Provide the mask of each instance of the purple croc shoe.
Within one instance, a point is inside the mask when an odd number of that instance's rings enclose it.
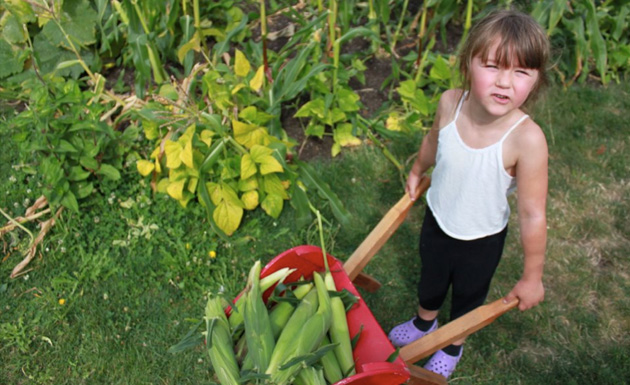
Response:
[[[432,325],[429,330],[425,332],[420,330],[413,324],[414,318],[393,328],[390,332],[388,336],[391,343],[396,347],[402,347],[418,339],[431,332],[435,331],[438,327],[437,319],[435,319]]]
[[[463,346],[458,356],[452,356],[448,354],[441,350],[437,351],[425,365],[424,368],[433,372],[441,375],[447,379],[454,371],[461,357],[463,352]]]

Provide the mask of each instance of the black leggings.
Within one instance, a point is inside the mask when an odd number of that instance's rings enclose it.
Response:
[[[501,258],[507,232],[507,226],[499,233],[478,239],[467,241],[455,239],[443,232],[437,223],[430,209],[427,207],[421,232],[420,241],[420,255],[422,264],[420,281],[418,287],[418,295],[420,306],[427,310],[439,310],[445,299],[449,288],[452,283],[452,296],[450,317],[451,321],[483,304],[489,291],[490,283]]]

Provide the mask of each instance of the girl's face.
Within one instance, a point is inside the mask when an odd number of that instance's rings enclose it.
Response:
[[[499,42],[495,42],[490,49],[487,61],[483,61],[480,55],[474,56],[470,68],[470,91],[471,97],[487,114],[497,117],[503,116],[521,107],[525,102],[538,81],[538,70],[520,67],[516,60],[510,60],[512,64],[508,67],[503,67],[498,64],[496,52]]]

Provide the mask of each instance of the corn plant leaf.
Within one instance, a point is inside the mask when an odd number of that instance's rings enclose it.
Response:
[[[603,85],[607,83],[606,77],[608,59],[607,54],[606,43],[602,35],[599,25],[597,11],[593,2],[585,0],[581,2],[586,6],[587,10],[586,20],[588,31],[590,38],[590,45],[591,51],[594,57],[597,69],[601,77]]]
[[[305,162],[297,160],[299,161],[296,161],[301,179],[309,188],[316,191],[325,199],[330,203],[331,210],[339,222],[343,225],[348,225],[351,220],[351,216],[338,197],[325,182],[321,180],[312,166]]]
[[[187,54],[192,50],[199,52],[201,49],[199,34],[194,33],[190,40],[183,44],[177,51],[177,56],[180,63],[184,64]]]

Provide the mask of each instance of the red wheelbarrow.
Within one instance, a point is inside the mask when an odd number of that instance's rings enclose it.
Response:
[[[361,333],[353,352],[356,374],[338,382],[334,385],[397,385],[405,383],[415,385],[447,384],[446,378],[413,364],[457,340],[469,335],[493,322],[500,315],[518,305],[518,299],[506,304],[501,299],[480,307],[461,317],[441,327],[434,332],[400,349],[398,357],[390,363],[387,359],[395,353],[395,349],[356,289],[355,285],[370,291],[377,290],[381,285],[374,279],[361,271],[404,220],[413,202],[407,194],[387,213],[347,261],[343,263],[331,256],[327,255],[329,265],[338,290],[347,289],[360,300],[346,313],[351,337]],[[287,250],[269,262],[261,272],[262,278],[284,267],[296,268],[295,272],[284,281],[288,282],[296,281],[301,277],[310,278],[315,271],[322,272],[325,268],[321,249],[315,246],[300,246]],[[420,183],[418,196],[422,194],[429,188],[430,178],[425,178]]]

